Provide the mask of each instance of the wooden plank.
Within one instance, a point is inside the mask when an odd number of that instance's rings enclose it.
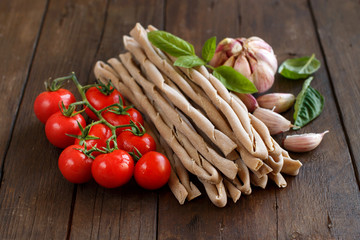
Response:
[[[229,198],[227,207],[221,209],[214,206],[207,197],[203,188],[202,190],[203,196],[184,204],[184,206],[180,206],[179,204],[169,192],[160,195],[159,202],[159,214],[158,235],[160,239],[243,239],[245,236],[254,239],[275,239],[277,234],[276,229],[276,210],[275,187],[272,185],[265,190],[254,188],[254,192],[249,196],[242,195],[238,203],[233,204]],[[216,35],[219,41],[226,37],[236,37],[240,36],[238,19],[239,11],[245,12],[247,10],[238,6],[237,1],[184,1],[180,4],[174,1],[169,1],[167,5],[166,14],[167,17],[165,30],[170,32],[194,44],[197,54],[201,54],[201,48],[204,42],[209,38]]]
[[[62,178],[57,166],[57,160],[61,150],[54,147],[45,139],[44,126],[35,117],[32,106],[35,98],[43,89],[43,81],[47,80],[49,76],[55,77],[67,74],[72,70],[76,71],[82,82],[86,80],[101,36],[106,3],[102,1],[51,1],[49,6],[30,74],[14,131],[13,137],[5,160],[4,173],[0,194],[0,234],[2,239],[66,239],[74,186]],[[27,4],[27,10],[36,8],[31,1],[31,5]]]
[[[28,74],[42,22],[43,16],[45,13],[47,1],[45,0],[32,1],[32,8],[29,8],[28,2],[23,0],[16,0],[14,1],[0,1],[0,51],[3,57],[0,58],[1,85],[0,86],[0,112],[4,113],[0,119],[0,126],[7,126],[0,128],[0,181],[1,179],[2,169],[3,163],[12,132],[15,119],[22,96],[22,91],[28,77]]]
[[[342,120],[344,124],[356,172],[358,184],[360,189],[359,177],[360,169],[360,143],[358,135],[358,131],[354,131],[354,129],[360,129],[360,114],[357,103],[360,99],[360,88],[359,79],[360,71],[359,67],[360,63],[359,57],[360,53],[360,49],[359,45],[360,39],[360,17],[359,13],[360,9],[360,5],[358,1],[352,0],[343,2],[333,1],[310,1],[316,24],[318,28],[318,32],[323,50],[326,57],[326,61],[337,100]]]
[[[317,38],[309,7],[307,1],[270,1],[264,0],[255,2],[245,1],[240,2],[243,9],[249,9],[256,14],[242,15],[242,26],[247,26],[248,31],[242,28],[248,35],[257,35],[256,29],[260,29],[263,37],[271,42],[280,63],[287,58],[293,57],[308,56],[314,53],[322,63],[321,69],[314,75],[314,79],[311,85],[324,95],[325,101],[324,111],[317,119],[296,133],[315,132],[321,132],[328,129],[330,133],[326,135],[320,147],[313,151],[305,154],[292,154],[294,158],[300,159],[305,164],[296,178],[288,177],[288,188],[276,191],[278,210],[278,239],[358,239],[360,235],[359,215],[360,216],[359,194],[348,148],[339,117],[329,78]],[[300,91],[303,81],[292,81],[279,78],[279,82],[275,84],[274,91],[284,91],[289,90],[296,94]],[[328,7],[318,7],[318,11],[323,11]],[[339,28],[343,26],[342,21],[337,21]],[[329,36],[333,36],[331,29],[327,29]],[[335,7],[329,7],[335,11],[340,11]],[[326,19],[331,19],[332,15],[328,15]]]
[[[75,204],[70,238],[75,239],[156,239],[157,197],[157,193],[143,190],[133,181],[128,184],[118,189],[106,189],[99,187],[96,183],[86,184],[78,188]],[[122,40],[124,35],[128,35],[130,30],[134,27],[137,21],[145,25],[149,24],[153,24],[161,27],[163,18],[163,2],[158,0],[148,1],[121,1],[111,1],[108,7],[106,23],[104,27],[104,33],[100,47],[96,57],[95,61],[100,60],[105,61],[110,58],[117,57],[120,52],[124,52]],[[90,79],[94,79],[92,72]]]

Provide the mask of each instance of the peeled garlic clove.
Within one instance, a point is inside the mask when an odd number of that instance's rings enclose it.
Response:
[[[260,107],[268,109],[274,109],[275,112],[279,113],[287,111],[294,103],[296,98],[293,94],[287,93],[269,93],[271,94],[266,94],[261,96],[257,98],[258,103]]]
[[[258,103],[256,99],[253,95],[249,94],[240,93],[234,92],[242,101],[245,105],[250,113],[254,112],[256,108],[260,107],[259,106]]]
[[[310,133],[306,134],[292,135],[286,136],[285,140],[283,142],[284,148],[287,150],[295,152],[307,152],[312,150],[316,148],[321,142],[325,134],[329,132],[330,131],[326,131],[322,133]]]
[[[253,113],[253,115],[259,119],[267,126],[269,130],[271,135],[273,135],[288,131],[293,126],[290,121],[285,118],[281,115],[268,109],[263,108],[259,107]]]

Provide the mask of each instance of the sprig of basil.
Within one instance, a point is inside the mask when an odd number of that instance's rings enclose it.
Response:
[[[310,77],[304,81],[303,87],[301,91],[296,98],[296,101],[294,107],[295,111],[294,112],[294,125],[293,129],[295,130],[300,128],[304,126],[314,119],[319,116],[323,109],[324,105],[324,99],[322,95],[315,89],[310,86],[310,84],[314,77]]]
[[[165,31],[152,31],[148,33],[148,38],[153,45],[173,56],[176,57],[186,56],[191,55],[195,55],[195,53],[193,45],[192,45],[186,41],[176,36]]]
[[[299,58],[289,59],[283,62],[280,66],[278,70],[279,73],[286,78],[291,79],[303,79],[308,77],[319,69],[321,65],[320,60],[316,59],[315,54],[313,54],[309,57],[303,57]]]
[[[215,53],[216,47],[216,37],[210,37],[204,44],[202,50],[202,57],[206,63],[210,61],[213,57]]]
[[[220,80],[225,87],[230,90],[233,91],[240,93],[253,93],[257,92],[257,90],[254,84],[248,79],[240,73],[235,70],[231,67],[227,66],[220,66],[216,68],[215,68],[213,72],[213,75]]]
[[[212,37],[206,41],[202,49],[202,59],[196,56],[193,46],[189,43],[184,40],[169,33],[164,31],[152,31],[148,33],[148,38],[150,42],[161,50],[177,58],[177,59],[174,63],[174,65],[179,67],[190,68],[198,66],[205,66],[210,68],[214,70],[213,75],[220,80],[227,89],[237,92],[242,93],[253,93],[257,92],[255,85],[248,79],[244,76],[232,68],[228,66],[221,66],[214,69],[214,68],[205,63],[209,62],[214,55],[216,50],[216,37]]]

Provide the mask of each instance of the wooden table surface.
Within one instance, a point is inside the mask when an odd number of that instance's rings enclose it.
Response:
[[[0,127],[0,239],[252,239],[360,239],[360,205],[359,182],[360,158],[360,13],[360,2],[356,0],[299,0],[295,1],[277,0],[221,0],[204,1],[184,0],[180,1],[164,0],[77,0],[0,0]],[[75,71],[82,84],[95,81],[92,69],[97,60],[106,60],[124,51],[122,37],[133,28],[137,21],[146,26],[150,24],[175,34],[193,43],[198,53],[205,39],[216,35],[219,40],[225,37],[243,37],[258,36],[266,40],[273,48],[280,63],[288,58],[315,54],[322,64],[311,85],[321,92],[325,99],[324,112],[314,121],[297,132],[301,133],[331,131],[316,150],[303,154],[291,154],[293,158],[302,160],[303,167],[297,177],[286,177],[288,187],[280,190],[271,182],[265,190],[255,187],[251,196],[244,196],[235,204],[231,202],[224,208],[216,208],[204,194],[199,198],[180,206],[167,186],[155,192],[143,190],[133,182],[119,189],[105,189],[92,182],[77,186],[64,180],[56,164],[61,150],[52,146],[46,139],[43,125],[36,118],[33,112],[33,100],[43,89],[43,82],[50,77],[59,77]],[[290,92],[296,95],[300,91],[303,81],[286,80],[277,74],[271,92]],[[291,110],[285,116],[291,119]],[[280,140],[285,134],[275,138]]]

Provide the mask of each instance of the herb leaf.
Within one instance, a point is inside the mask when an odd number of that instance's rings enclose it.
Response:
[[[305,57],[290,59],[287,60],[282,63],[279,68],[278,71],[281,75],[289,79],[303,79],[309,76],[315,72],[319,69],[321,64],[319,60],[315,58],[315,54],[311,54],[313,55],[310,57]]]
[[[213,72],[213,75],[220,80],[225,87],[230,90],[233,91],[240,93],[253,93],[257,92],[257,90],[255,86],[251,81],[231,67],[227,66],[221,66],[216,68]]]
[[[324,99],[322,95],[316,90],[309,86],[314,77],[310,77],[304,81],[303,87],[301,91],[298,95],[294,107],[295,111],[293,116],[295,121],[294,124],[294,130],[298,129],[304,126],[314,119],[319,116],[323,109],[324,105]]]
[[[166,52],[171,55],[175,57],[186,56],[191,55],[195,55],[194,46],[182,39],[172,34],[165,31],[152,31],[148,33],[148,38],[153,45],[157,47],[161,50]]]
[[[187,68],[192,68],[192,67],[205,65],[205,62],[203,60],[196,56],[182,56],[178,58],[177,59],[174,63],[174,66],[182,67]]]
[[[216,38],[215,36],[210,38],[204,43],[204,45],[202,49],[202,58],[203,58],[205,62],[209,62],[211,60],[215,53],[216,47]]]

